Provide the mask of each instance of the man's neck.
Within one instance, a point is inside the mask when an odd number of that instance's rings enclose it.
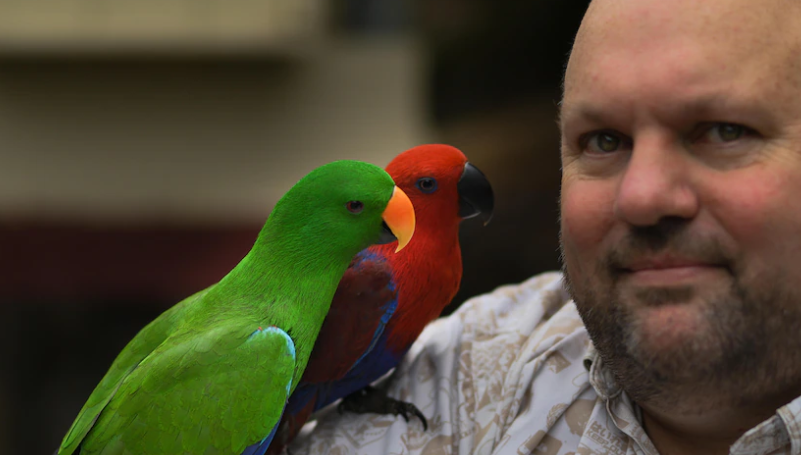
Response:
[[[749,423],[737,424],[733,422],[722,423],[722,419],[729,419],[728,415],[682,417],[676,418],[643,409],[643,426],[649,437],[656,447],[660,455],[691,455],[698,454],[721,455],[728,455],[730,446],[746,431],[766,419],[758,416],[753,424]],[[707,424],[717,421],[715,427]]]
[[[796,394],[772,399],[766,399],[757,406],[739,408],[722,406],[715,409],[694,410],[689,406],[681,410],[681,402],[686,403],[693,399],[686,395],[671,409],[666,410],[651,406],[646,403],[638,403],[642,411],[643,427],[661,455],[693,455],[698,454],[727,455],[731,446],[747,431],[773,416],[778,408],[796,398]]]

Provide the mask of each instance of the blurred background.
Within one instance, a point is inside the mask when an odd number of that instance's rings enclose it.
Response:
[[[462,224],[464,275],[461,290],[447,314],[469,297],[558,267],[557,204],[560,174],[555,116],[562,66],[588,0],[0,0],[0,454],[51,454],[75,416],[118,352],[141,327],[184,297],[218,280],[246,253],[275,201],[300,177],[318,165],[337,159],[360,159],[384,166],[398,153],[421,143],[442,142],[459,147],[489,178],[496,191],[496,216],[487,228],[474,219]]]

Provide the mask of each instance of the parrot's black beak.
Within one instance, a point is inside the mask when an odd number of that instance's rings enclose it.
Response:
[[[463,219],[473,218],[480,215],[486,226],[492,218],[494,207],[494,194],[491,186],[488,180],[480,170],[468,162],[465,165],[464,171],[458,182],[457,187],[460,202],[459,211],[459,216]]]
[[[392,232],[386,222],[382,222],[382,231],[378,241],[377,240],[376,244],[387,244],[397,240],[397,238]]]

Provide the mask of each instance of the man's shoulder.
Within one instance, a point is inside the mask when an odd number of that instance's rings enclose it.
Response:
[[[439,345],[452,346],[460,342],[477,341],[507,345],[513,339],[516,346],[531,338],[544,342],[547,337],[551,339],[583,329],[583,324],[564,286],[561,272],[547,272],[533,277],[521,283],[501,286],[492,292],[474,297],[465,302],[458,310],[448,317],[442,318],[430,324],[423,333],[413,351]]]
[[[531,388],[535,379],[543,386],[547,385],[556,395],[566,380],[572,385],[563,391],[570,397],[585,385],[587,372],[584,367],[584,361],[589,352],[590,341],[576,308],[564,287],[561,273],[540,274],[520,284],[503,286],[490,293],[478,296],[469,300],[453,314],[428,326],[400,366],[397,377],[415,377],[413,388],[425,387],[425,380],[471,390],[471,396],[464,398],[463,402],[468,402],[476,419],[494,419],[493,414],[500,413],[507,417],[515,412],[527,390]]]
[[[460,318],[467,324],[475,325],[478,330],[493,332],[501,332],[511,330],[523,330],[532,323],[538,325],[549,319],[570,302],[570,298],[564,286],[561,272],[547,272],[533,277],[521,283],[501,286],[492,292],[474,297],[465,302],[453,315]]]

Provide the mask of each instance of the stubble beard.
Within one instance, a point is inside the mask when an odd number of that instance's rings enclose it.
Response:
[[[801,393],[801,302],[795,293],[789,292],[794,283],[783,279],[778,272],[745,280],[732,269],[729,287],[707,297],[699,309],[700,329],[669,349],[658,349],[658,334],[646,333],[631,304],[625,299],[638,299],[641,303],[656,304],[684,302],[697,297],[694,288],[655,288],[623,295],[617,290],[614,273],[610,273],[608,259],[599,264],[595,282],[572,280],[563,250],[563,270],[566,284],[592,340],[604,364],[613,374],[619,386],[636,402],[666,411],[689,415],[701,414],[711,410],[754,407],[769,397],[790,393]]]

